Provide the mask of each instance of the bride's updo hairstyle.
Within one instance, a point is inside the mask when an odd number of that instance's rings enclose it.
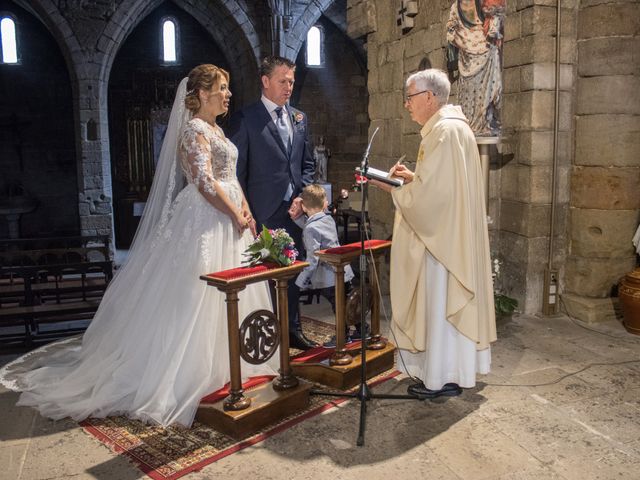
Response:
[[[195,115],[201,107],[201,102],[198,93],[201,90],[208,91],[223,77],[228,83],[229,79],[228,72],[212,64],[202,64],[192,69],[189,74],[186,88],[185,107]]]

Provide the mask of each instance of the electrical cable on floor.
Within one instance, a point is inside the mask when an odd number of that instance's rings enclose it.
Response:
[[[565,379],[583,372],[595,366],[613,366],[640,363],[640,359],[627,361],[607,363],[591,363],[576,372],[569,373],[549,382],[534,384],[511,384],[483,383],[487,386],[508,387],[537,387],[553,385],[558,383]],[[572,323],[586,330],[620,340],[624,340],[636,342],[640,340],[640,338],[625,338],[612,335],[582,325],[575,319],[567,314],[567,316]],[[379,286],[381,284],[378,274],[374,255],[372,250],[369,250],[373,274]],[[400,349],[398,347],[397,352],[405,371],[411,380],[417,383],[421,383],[421,380],[409,374]],[[379,302],[386,322],[390,322],[383,299],[381,288],[378,288]],[[393,329],[389,329],[397,346],[398,342]],[[367,240],[370,241],[368,230],[365,228],[365,235]]]
[[[583,329],[605,336],[619,340],[630,341],[634,343],[640,342],[640,337],[629,337],[629,338],[612,335],[598,330],[597,329],[588,327],[582,324],[568,313],[566,306],[561,297],[560,301],[564,306],[565,315],[569,318],[571,322]]]
[[[534,384],[505,384],[485,383],[484,385],[488,386],[511,387],[536,387],[553,385],[558,383],[565,379],[583,372],[592,367],[597,366],[613,366],[629,364],[634,363],[640,363],[640,359],[632,360],[620,362],[616,362],[608,363],[604,362],[600,363],[590,363],[586,366],[575,372],[569,373],[560,377],[557,379],[549,382]]]

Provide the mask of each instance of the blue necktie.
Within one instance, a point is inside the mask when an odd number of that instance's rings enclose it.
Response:
[[[283,112],[283,108],[278,106],[275,110],[277,115],[276,122],[275,122],[280,136],[282,140],[288,154],[290,153],[291,143],[290,145],[289,131],[286,123],[284,118],[282,114]]]
[[[283,108],[278,106],[275,110],[277,116],[276,121],[276,126],[283,143],[285,146],[288,155],[290,155],[291,143],[289,137],[289,131],[286,124],[285,120],[282,114],[283,112]],[[291,181],[290,181],[286,192],[283,200],[287,202],[291,199],[293,192],[293,186]]]

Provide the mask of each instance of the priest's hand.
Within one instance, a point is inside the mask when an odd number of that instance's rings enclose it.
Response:
[[[394,187],[392,185],[376,180],[372,179],[368,179],[369,184],[377,187],[389,193],[391,192]]]
[[[399,163],[396,163],[389,172],[389,177],[398,177],[403,179],[405,184],[410,183],[414,178],[415,174],[404,165]]]

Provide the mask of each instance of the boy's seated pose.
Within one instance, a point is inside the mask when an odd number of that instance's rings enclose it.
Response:
[[[293,220],[303,228],[303,241],[307,256],[306,260],[310,265],[303,270],[297,278],[295,283],[302,290],[315,289],[330,302],[335,313],[335,276],[334,269],[329,265],[319,261],[315,251],[339,246],[336,224],[332,217],[324,212],[328,205],[324,188],[314,183],[304,188],[301,194],[301,207],[304,214],[296,218],[292,215]],[[348,264],[345,268],[344,280],[345,284],[345,291],[348,295],[352,289],[350,282],[354,276],[352,268]],[[361,338],[360,326],[356,324],[356,331],[350,336],[350,327],[347,325],[346,342]],[[335,342],[335,336],[323,345],[326,347],[335,347]]]

